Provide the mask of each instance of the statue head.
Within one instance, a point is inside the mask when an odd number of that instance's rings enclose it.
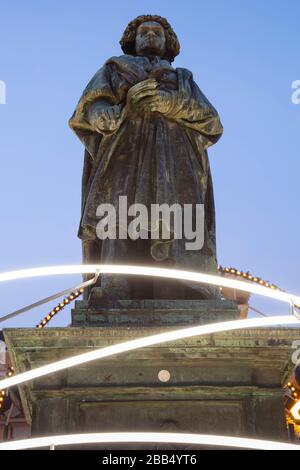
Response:
[[[166,19],[157,15],[141,15],[130,22],[124,32],[120,42],[122,49],[125,54],[150,56],[157,55],[172,62],[179,53],[180,49],[180,45],[177,36]]]

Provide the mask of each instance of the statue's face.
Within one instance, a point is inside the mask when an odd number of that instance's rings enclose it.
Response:
[[[166,41],[164,29],[158,22],[152,21],[148,21],[141,24],[137,29],[135,47],[137,55],[152,56],[156,55],[161,57],[165,54],[166,46]]]

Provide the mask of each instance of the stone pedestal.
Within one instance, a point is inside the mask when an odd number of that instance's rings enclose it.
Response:
[[[284,412],[282,384],[293,366],[290,362],[292,341],[300,337],[297,329],[275,328],[236,331],[178,340],[88,363],[37,379],[20,386],[20,392],[27,420],[32,423],[32,436],[55,434],[112,431],[145,431],[207,433],[281,440],[287,440]],[[4,333],[15,370],[20,372],[87,351],[176,328],[167,315],[164,319],[165,324],[158,326],[146,326],[149,313],[135,312],[128,321],[128,312],[115,312],[115,319],[121,320],[121,324],[108,327],[114,317],[108,317],[108,312],[95,313],[95,317],[86,315],[84,311],[85,304],[78,302],[73,318],[73,326],[82,320],[84,325],[97,324],[97,327],[47,328],[43,330],[29,329],[6,329]],[[155,444],[105,445],[105,449],[122,448],[128,449],[145,448],[160,448]],[[169,371],[170,379],[166,382],[160,381],[159,374],[162,370]],[[189,312],[187,324],[196,322],[195,315]],[[141,324],[132,326],[133,317]],[[158,318],[155,311],[151,313],[155,322]],[[164,449],[177,446],[159,445]],[[179,314],[178,325],[182,321]],[[226,320],[226,307],[223,314]]]
[[[122,300],[116,301],[109,306],[100,308],[89,306],[88,301],[76,301],[76,307],[72,311],[72,326],[81,327],[85,326],[100,327],[113,327],[126,326],[130,327],[179,326],[189,326],[238,319],[240,315],[236,302],[229,300],[148,300]]]

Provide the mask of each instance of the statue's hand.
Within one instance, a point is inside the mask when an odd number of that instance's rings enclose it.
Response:
[[[130,111],[134,111],[139,110],[141,101],[147,98],[151,98],[152,96],[156,95],[157,91],[156,91],[158,84],[155,79],[148,79],[138,83],[130,88],[127,94],[127,106]]]
[[[171,93],[164,91],[157,90],[158,84],[155,79],[148,79],[135,85],[128,91],[127,98],[127,105],[130,110],[137,111],[142,113],[151,112],[159,112],[163,114],[168,113],[172,103],[172,97]]]
[[[119,126],[121,121],[121,105],[108,106],[104,108],[96,105],[90,111],[89,116],[89,120],[91,125],[96,131],[101,133],[106,132],[112,132],[116,130]]]
[[[172,104],[172,93],[164,91],[156,90],[156,92],[152,97],[147,97],[140,101],[139,105],[143,112],[158,112],[162,114],[166,114],[170,111]]]

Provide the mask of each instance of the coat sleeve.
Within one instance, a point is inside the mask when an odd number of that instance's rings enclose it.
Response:
[[[198,87],[193,79],[192,73],[185,69],[177,69],[178,83],[178,90],[172,93],[172,102],[168,113],[168,117],[175,120],[180,124],[198,133],[204,150],[218,141],[223,132],[223,128],[218,113]]]
[[[88,117],[88,109],[91,104],[100,99],[105,99],[111,104],[115,104],[115,95],[111,86],[111,66],[106,63],[103,67],[98,70],[85,89],[69,122],[69,125],[83,144],[85,148],[84,161],[82,179],[82,211],[83,211],[85,204],[90,182],[90,178],[93,167],[93,162],[97,155],[101,141],[103,136],[99,133],[94,131],[89,122]]]
[[[113,91],[111,84],[111,64],[105,64],[94,76],[88,84],[83,93],[71,118],[69,122],[70,127],[76,132],[79,130],[94,132],[88,121],[87,112],[90,105],[94,102],[100,99],[105,99],[112,105],[116,104],[117,99]]]
[[[88,84],[83,93],[71,118],[69,121],[69,125],[81,141],[90,155],[92,159],[94,159],[102,137],[99,133],[94,131],[88,120],[88,111],[91,104],[98,100],[102,99],[106,100],[109,104],[113,105],[117,103],[117,98],[111,85],[111,65],[107,63],[101,68],[100,68]]]

